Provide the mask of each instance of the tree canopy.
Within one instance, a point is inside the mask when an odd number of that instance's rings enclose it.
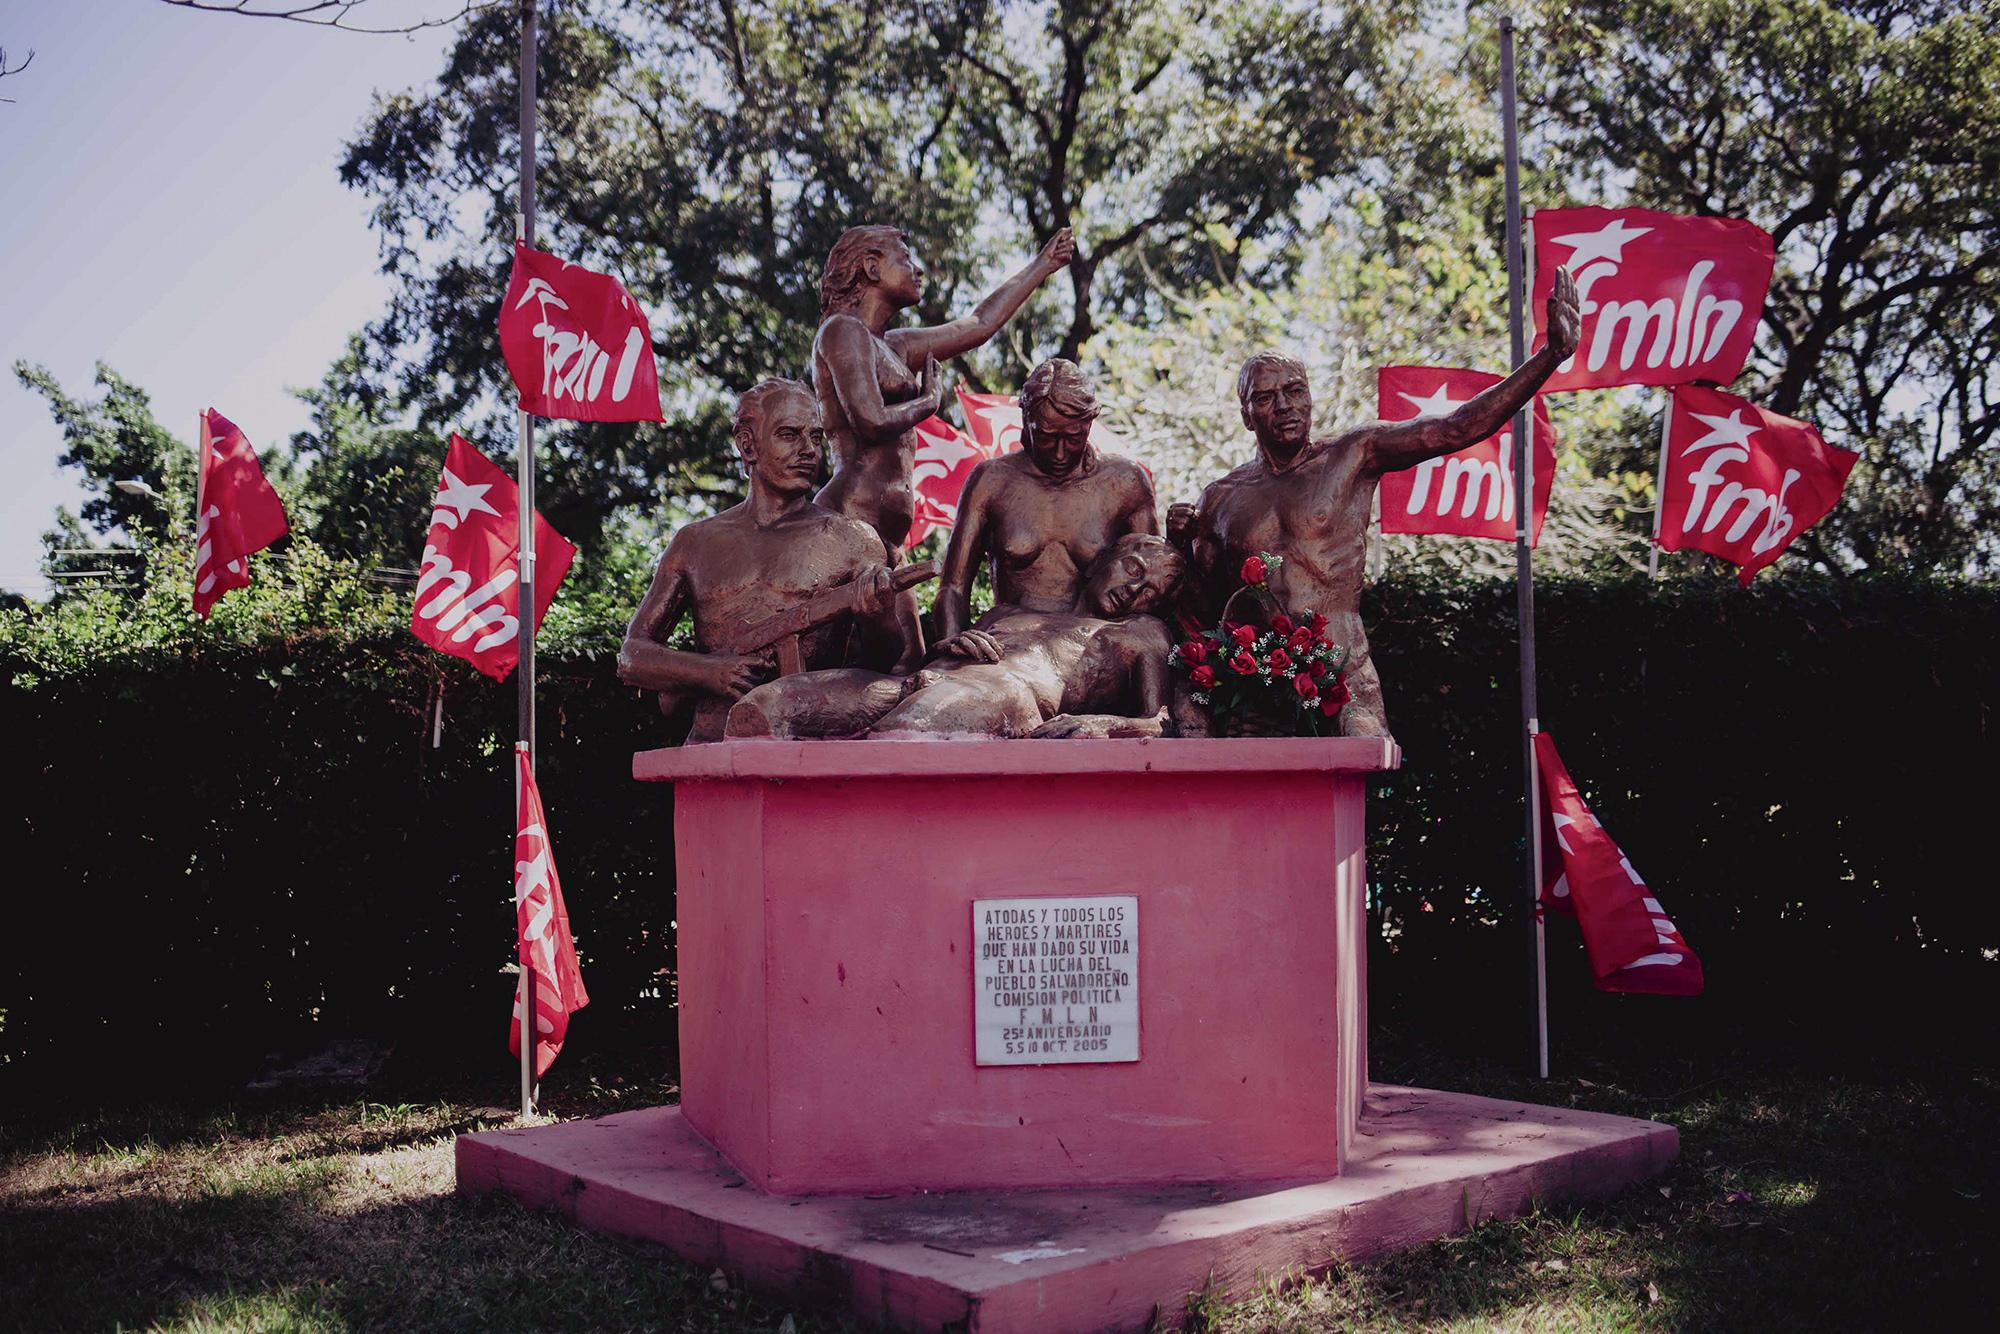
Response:
[[[953,316],[1060,226],[1076,230],[1077,257],[992,344],[951,368],[974,388],[1010,389],[1033,361],[1057,353],[1085,361],[1125,438],[1172,488],[1243,457],[1228,376],[1254,340],[1300,351],[1314,368],[1327,425],[1370,412],[1369,370],[1395,360],[1505,366],[1494,12],[1469,0],[1248,1],[1225,7],[1180,0],[564,0],[544,6],[540,49],[539,244],[620,276],[651,313],[669,421],[635,426],[557,424],[543,433],[543,509],[604,568],[627,571],[622,544],[741,494],[726,423],[732,393],[771,374],[801,375],[817,320],[816,277],[835,237],[863,220],[903,226],[930,275],[919,319]],[[1836,570],[1990,571],[2000,558],[2000,421],[1993,376],[2000,331],[2000,13],[1937,0],[1549,0],[1520,24],[1528,201],[1543,207],[1589,202],[1751,218],[1778,238],[1779,270],[1743,392],[1864,454],[1841,503],[1791,557]],[[516,5],[467,5],[435,84],[379,98],[344,155],[342,178],[369,197],[394,298],[306,397],[313,421],[278,464],[310,532],[329,554],[409,565],[447,430],[504,458],[513,438],[495,326],[515,229],[519,150]],[[1558,522],[1581,566],[1631,560],[1649,525],[1658,397],[1630,393],[1565,396]],[[157,503],[110,488],[119,474],[173,478],[187,451],[149,421],[139,389],[100,367],[101,402],[71,396],[40,370],[20,369],[48,403],[96,497],[60,524],[68,539],[158,529]],[[1390,543],[1391,555],[1480,570],[1479,548]]]
[[[1562,0],[1545,6],[1532,67],[1555,186],[1583,203],[1617,197],[1676,212],[1747,217],[1773,233],[1781,257],[1747,392],[1774,411],[1816,419],[1832,441],[1864,453],[1841,506],[1803,540],[1830,568],[1992,568],[2000,509],[2000,385],[1994,380],[2000,341],[2000,9],[1930,0]]]

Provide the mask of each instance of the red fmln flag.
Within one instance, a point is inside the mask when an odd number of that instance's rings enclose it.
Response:
[[[1013,395],[978,393],[959,388],[957,394],[966,423],[966,432],[987,457],[997,457],[1020,447],[1022,422],[1018,401]]]
[[[411,626],[413,633],[440,652],[463,658],[497,681],[517,665],[520,599],[518,490],[513,480],[456,432],[451,437],[416,587]],[[538,514],[534,517],[537,560],[535,615],[538,628],[575,555],[576,548]]]
[[[608,422],[663,420],[649,319],[617,280],[517,242],[509,287],[500,312],[499,335],[504,358],[519,391],[523,411],[546,418]]]
[[[913,548],[934,529],[949,530],[956,522],[958,503],[973,467],[990,456],[980,445],[943,419],[933,415],[914,427],[919,443],[913,460],[912,479],[915,496],[915,516],[904,546]]]
[[[1737,396],[1693,385],[1673,390],[1664,464],[1658,543],[1665,550],[1697,549],[1739,565],[1741,584],[1746,588],[1759,570],[1774,561],[1790,541],[1832,510],[1859,455],[1829,446],[1811,424],[1764,410]]]
[[[1741,372],[1760,322],[1776,255],[1770,234],[1740,219],[1683,216],[1642,209],[1583,208],[1541,211],[1533,217],[1536,267],[1533,300],[1537,350],[1547,344],[1547,304],[1557,266],[1567,265],[1578,287],[1582,328],[1578,351],[1546,381],[1544,392],[1635,384],[1670,385],[1699,380],[1726,384]]]
[[[1507,427],[1471,447],[1409,468],[1383,474],[1378,485],[1383,533],[1444,534],[1512,541],[1515,533],[1515,465],[1512,422]],[[1504,378],[1479,371],[1441,367],[1389,366],[1378,369],[1378,415],[1389,422],[1446,414]],[[1533,493],[1531,545],[1537,545],[1548,508],[1556,462],[1556,435],[1545,403],[1537,395],[1533,408]]]
[[[920,442],[913,461],[912,480],[915,496],[915,518],[904,546],[913,547],[934,530],[948,530],[955,525],[958,502],[972,470],[981,462],[1020,447],[1021,420],[1017,400],[1009,395],[975,393],[961,388],[956,392],[969,430],[962,432],[941,417],[931,416],[915,427]]]
[[[518,814],[515,853],[515,880],[519,963],[532,975],[536,1033],[534,1063],[536,1078],[546,1071],[562,1047],[570,1015],[588,1004],[534,774],[524,746],[517,748]],[[509,1037],[509,1050],[518,1058],[521,1052],[521,998],[517,988]]]
[[[1543,803],[1542,906],[1578,920],[1596,985],[1600,990],[1670,995],[1699,995],[1704,983],[1700,962],[1629,861],[1587,808],[1548,734],[1538,733],[1534,739]]]
[[[282,503],[264,474],[255,449],[237,426],[211,408],[200,414],[200,446],[193,603],[194,610],[203,619],[226,592],[250,584],[246,558],[288,534],[288,522]]]

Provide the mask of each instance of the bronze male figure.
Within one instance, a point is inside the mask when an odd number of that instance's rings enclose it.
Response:
[[[663,711],[692,695],[695,707],[688,742],[718,740],[731,705],[776,669],[772,654],[762,650],[757,625],[839,584],[852,587],[850,613],[806,630],[796,638],[799,664],[805,670],[863,664],[886,670],[913,665],[921,657],[921,641],[904,638],[903,626],[916,624],[908,593],[897,594],[882,538],[869,525],[821,507],[811,499],[826,440],[817,399],[807,385],[771,379],[740,396],[733,435],[749,476],[750,498],[720,514],[688,524],[674,534],[626,634],[618,659],[619,677],[625,684],[661,693]],[[693,649],[672,649],[664,642],[689,610],[693,616]]]
[[[1329,618],[1328,636],[1349,648],[1346,680],[1353,697],[1341,716],[1344,735],[1388,735],[1380,684],[1358,611],[1371,502],[1379,475],[1469,447],[1502,427],[1576,347],[1579,321],[1576,287],[1566,270],[1559,270],[1549,301],[1549,344],[1503,380],[1446,415],[1358,427],[1316,440],[1311,433],[1312,396],[1302,364],[1283,354],[1262,351],[1244,362],[1237,388],[1243,424],[1256,435],[1257,456],[1206,488],[1197,507],[1176,503],[1168,513],[1168,537],[1192,557],[1196,613],[1210,622],[1239,583],[1243,560],[1262,551],[1285,558],[1270,584],[1277,603],[1293,612],[1315,611]]]

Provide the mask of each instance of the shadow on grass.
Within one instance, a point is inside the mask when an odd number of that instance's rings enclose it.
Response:
[[[207,1328],[498,1330],[692,1330],[775,1329],[787,1313],[642,1249],[588,1234],[497,1197],[468,1198],[445,1194],[352,1209],[335,1208],[343,1164],[324,1159],[272,1171],[266,1179],[204,1198],[176,1200],[145,1196],[0,1209],[0,1283],[8,1295],[4,1320],[18,1329]]]

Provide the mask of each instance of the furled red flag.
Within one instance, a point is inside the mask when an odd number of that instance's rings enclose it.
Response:
[[[225,592],[249,585],[248,557],[287,535],[289,528],[283,505],[262,470],[258,455],[239,427],[211,408],[200,413],[200,442],[193,608],[204,620]]]
[[[663,420],[649,318],[617,280],[517,242],[509,287],[502,305],[498,329],[504,358],[519,390],[522,410],[539,417],[606,422]]]
[[[1535,746],[1542,796],[1542,903],[1545,908],[1578,919],[1596,986],[1601,990],[1670,995],[1699,995],[1704,983],[1700,962],[1629,861],[1587,808],[1547,732],[1535,735]]]
[[[1383,533],[1445,534],[1513,541],[1515,517],[1513,429],[1511,421],[1503,430],[1464,450],[1383,475],[1378,483]],[[1477,371],[1440,367],[1390,366],[1378,369],[1378,415],[1389,422],[1448,413],[1504,377]],[[1538,395],[1534,402],[1533,499],[1531,545],[1537,545],[1549,505],[1556,460],[1556,435],[1545,404]]]
[[[1583,208],[1541,211],[1534,216],[1536,349],[1546,345],[1547,302],[1558,266],[1567,265],[1578,287],[1582,331],[1577,352],[1546,381],[1544,392],[1636,384],[1667,385],[1697,381],[1728,383],[1739,374],[1752,347],[1772,275],[1775,252],[1771,235],[1740,219],[1683,216],[1643,209]]]
[[[1658,544],[1669,551],[1690,547],[1738,564],[1740,583],[1746,588],[1759,570],[1774,561],[1790,541],[1832,510],[1859,455],[1829,446],[1811,424],[1764,410],[1737,396],[1693,385],[1673,390],[1666,440]]]
[[[411,631],[440,652],[463,658],[497,681],[513,669],[518,659],[520,595],[518,490],[513,480],[456,432],[451,437],[416,586]],[[535,520],[536,565],[535,615],[538,628],[577,550],[537,513]]]
[[[532,975],[536,1031],[534,1066],[536,1078],[546,1071],[562,1047],[570,1015],[588,1005],[540,798],[524,743],[517,748],[518,810],[515,856],[515,882],[519,964]],[[521,1052],[521,998],[517,987],[509,1036],[509,1050],[518,1058]]]

